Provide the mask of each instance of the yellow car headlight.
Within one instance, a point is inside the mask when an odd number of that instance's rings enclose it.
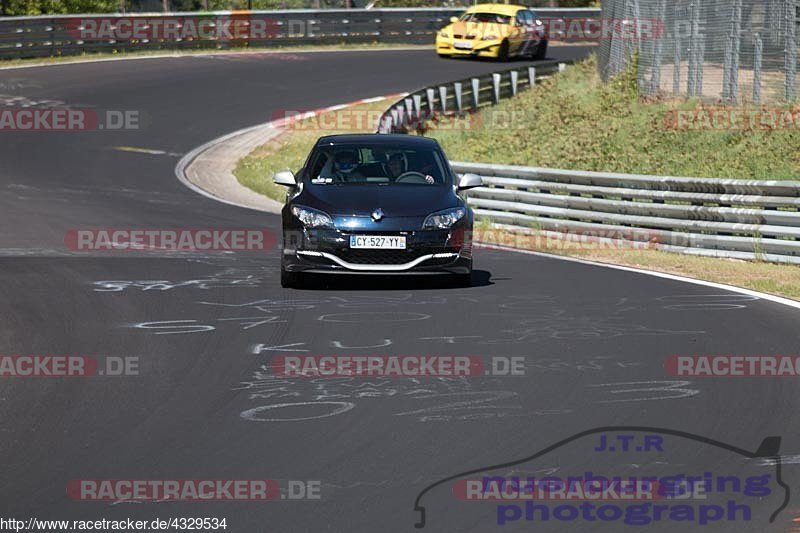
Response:
[[[496,40],[499,38],[495,35],[491,34],[492,35],[486,35],[481,39],[486,41],[491,40]]]

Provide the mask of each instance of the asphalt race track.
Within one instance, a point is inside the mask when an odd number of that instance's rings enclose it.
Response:
[[[229,531],[248,533],[296,531],[412,531],[421,516],[414,509],[416,497],[429,485],[466,471],[520,460],[567,437],[603,426],[644,426],[685,432],[754,452],[765,437],[780,436],[783,478],[792,491],[788,505],[770,524],[763,519],[782,504],[777,492],[761,503],[768,508],[750,522],[695,524],[652,523],[653,530],[786,531],[800,506],[798,418],[800,392],[795,379],[679,379],[664,372],[664,359],[675,354],[798,354],[798,310],[754,297],[698,285],[534,255],[477,249],[473,288],[451,289],[434,280],[342,278],[304,290],[280,289],[277,252],[225,254],[73,253],[63,243],[72,228],[279,228],[278,217],[218,203],[186,189],[172,172],[181,155],[212,138],[268,120],[284,109],[304,110],[415,88],[497,69],[489,62],[441,60],[430,51],[355,51],[148,59],[0,70],[0,98],[8,105],[46,105],[139,111],[140,130],[75,132],[0,132],[0,354],[68,354],[139,358],[139,376],[54,379],[11,378],[0,381],[0,517],[59,519],[226,517]],[[458,378],[395,378],[279,379],[268,372],[270,357],[281,355],[463,355],[525,359],[525,375]],[[66,493],[71,479],[273,479],[285,490],[291,480],[318,481],[321,498],[294,501],[154,502],[76,501]],[[425,493],[426,531],[621,531],[625,527],[616,522],[546,523],[521,520],[498,527],[492,502],[455,502],[447,482]],[[501,475],[562,475],[585,471],[627,474],[650,462],[648,452],[595,452],[596,436],[558,449],[549,455],[501,469]],[[774,471],[773,460],[756,460],[688,439],[666,450],[658,467],[697,472]],[[549,56],[559,59],[586,55],[584,47],[553,47]],[[155,150],[147,154],[114,147]]]

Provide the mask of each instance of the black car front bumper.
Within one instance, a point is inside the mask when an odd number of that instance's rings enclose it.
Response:
[[[472,267],[472,247],[471,232],[462,227],[449,230],[402,231],[346,231],[337,229],[285,230],[282,261],[283,267],[287,272],[366,274],[431,274],[442,273],[469,274]],[[369,234],[406,236],[406,250],[351,249],[349,244],[351,234],[361,235]]]

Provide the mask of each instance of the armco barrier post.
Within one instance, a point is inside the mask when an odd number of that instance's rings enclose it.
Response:
[[[455,82],[453,84],[456,107],[456,111],[460,116],[463,112],[462,99],[462,82]]]
[[[480,80],[477,78],[472,78],[471,80],[473,99],[473,106],[476,110],[479,106],[479,102]]]
[[[426,96],[428,111],[429,115],[433,115],[435,111],[434,98],[435,100],[435,92],[434,88],[426,88]]]
[[[493,92],[493,103],[498,104],[500,100],[500,92],[501,78],[501,74],[497,73],[492,74]]]
[[[510,73],[511,86],[512,96],[516,96],[517,95],[518,83],[518,71],[514,70],[513,69]]]
[[[403,105],[399,104],[395,107],[397,112],[397,116],[396,125],[400,128],[405,128],[407,124],[407,120],[404,111]]]
[[[529,84],[531,87],[535,86],[536,82],[536,68],[534,67],[528,67],[528,76]]]
[[[439,88],[440,106],[442,115],[447,113],[447,90],[446,86],[440,86]]]

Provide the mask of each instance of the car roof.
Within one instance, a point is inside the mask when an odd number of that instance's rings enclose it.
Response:
[[[467,13],[473,13],[477,12],[482,13],[487,13],[507,15],[515,15],[517,11],[527,9],[525,6],[510,4],[478,4],[466,10]]]
[[[389,144],[399,148],[403,147],[414,148],[434,148],[438,147],[437,141],[431,138],[423,137],[414,135],[396,134],[339,134],[337,135],[329,135],[320,137],[315,145],[320,146],[324,144],[331,145],[376,144]]]

